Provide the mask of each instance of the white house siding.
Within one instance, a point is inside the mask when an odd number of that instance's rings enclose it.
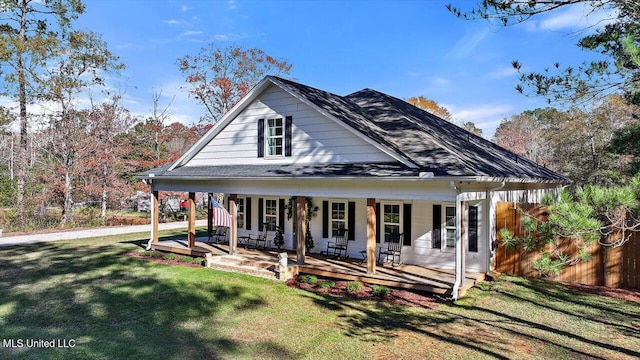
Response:
[[[455,206],[455,202],[414,201],[412,213],[412,244],[411,249],[403,248],[403,259],[406,263],[417,264],[425,264],[431,267],[447,269],[453,269],[455,266],[455,254],[454,249],[434,249],[432,240],[433,228],[433,205]],[[478,252],[468,252],[468,241],[465,246],[466,262],[466,268],[470,271],[485,271],[485,262],[484,257],[488,247],[483,222],[486,220],[484,214],[484,201],[468,201],[467,206],[478,206]],[[445,241],[443,233],[441,241]]]
[[[391,157],[345,128],[284,91],[278,87],[272,85],[250,104],[218,134],[196,155],[184,166],[295,163],[351,163],[374,162],[390,162],[395,161]],[[257,127],[258,119],[292,116],[292,157],[257,157]]]

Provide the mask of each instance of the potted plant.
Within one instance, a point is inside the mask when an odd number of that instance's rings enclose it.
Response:
[[[284,243],[283,232],[281,227],[277,227],[275,233],[273,243],[274,241],[274,245],[277,247],[278,251]]]
[[[315,247],[312,235],[308,225],[307,226],[305,239],[306,243],[306,252],[309,253],[311,252],[309,251]]]

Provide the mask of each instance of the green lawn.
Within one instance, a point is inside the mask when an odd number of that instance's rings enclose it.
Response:
[[[125,237],[101,238],[0,249],[0,340],[57,339],[75,340],[75,347],[58,349],[32,348],[0,348],[0,358],[161,359],[234,358],[259,359],[399,358],[414,359],[505,358],[513,359],[582,358],[634,359],[640,356],[640,304],[591,295],[575,294],[559,284],[515,278],[480,285],[455,304],[442,304],[436,309],[391,306],[345,298],[339,298],[288,288],[280,282],[200,268],[172,266],[121,256],[123,252],[139,249],[145,233]]]

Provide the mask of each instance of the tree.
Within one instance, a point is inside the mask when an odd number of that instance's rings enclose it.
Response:
[[[473,122],[467,121],[462,124],[462,128],[480,137],[482,137],[483,131],[482,133],[482,129],[478,128]]]
[[[627,104],[621,96],[611,96],[604,99],[601,105],[589,111],[573,108],[549,122],[545,135],[551,146],[553,157],[553,168],[558,171],[567,175],[576,185],[597,184],[606,186],[619,184],[623,180],[622,175],[627,174],[628,162],[625,158],[610,151],[609,146],[616,131],[633,122],[637,107]]]
[[[493,142],[524,157],[544,166],[552,165],[552,149],[546,137],[546,129],[550,119],[555,119],[564,115],[551,107],[547,109],[538,109],[531,111],[526,111],[503,120],[496,130],[493,138]]]
[[[640,142],[637,140],[640,139],[640,121],[620,129],[616,130],[609,145],[608,150],[614,153],[627,156],[629,157],[629,165],[627,173],[630,174],[635,174],[640,173]]]
[[[477,7],[466,12],[449,4],[447,8],[456,16],[466,19],[485,19],[498,22],[504,26],[523,22],[533,17],[571,6],[585,6],[592,12],[608,12],[613,14],[606,25],[583,37],[577,42],[580,48],[602,54],[602,60],[586,61],[576,67],[570,66],[563,67],[559,61],[541,72],[523,72],[520,61],[514,61],[512,65],[520,74],[520,83],[516,88],[519,92],[546,97],[549,101],[556,100],[566,101],[573,104],[582,103],[588,100],[599,100],[612,93],[622,91],[632,103],[640,103],[640,66],[639,62],[640,26],[640,1],[620,0],[483,0]]]
[[[412,97],[406,100],[410,104],[422,109],[445,120],[450,121],[452,117],[448,109],[444,107],[439,105],[434,101],[428,99],[421,95],[417,97]]]
[[[104,224],[106,220],[106,213],[109,200],[109,194],[117,194],[118,197],[123,198],[130,194],[124,176],[128,169],[124,157],[128,151],[127,147],[121,136],[133,123],[134,119],[127,110],[120,107],[118,103],[120,97],[115,97],[109,102],[94,106],[89,115],[89,132],[91,138],[97,145],[92,156],[86,158],[88,173],[98,179],[98,186],[93,186],[94,193],[99,192],[101,208],[101,218]]]
[[[90,154],[100,143],[92,141],[88,131],[90,124],[89,119],[90,111],[77,110],[76,101],[81,92],[96,85],[105,85],[102,77],[104,73],[118,71],[124,66],[118,62],[118,58],[109,51],[106,43],[97,35],[90,32],[71,31],[62,35],[62,41],[56,42],[51,51],[52,57],[43,69],[46,74],[38,83],[38,87],[41,99],[54,102],[58,107],[58,111],[49,118],[49,130],[51,135],[50,152],[59,160],[59,164],[64,180],[64,200],[60,223],[63,227],[69,218],[73,218],[73,202],[74,176],[77,172],[76,166],[79,159]]]
[[[189,85],[189,94],[204,106],[206,112],[201,121],[214,123],[243,97],[266,75],[284,76],[290,74],[291,66],[285,59],[277,59],[267,54],[262,50],[255,48],[246,49],[239,46],[230,46],[223,48],[213,44],[209,44],[196,55],[186,55],[178,60],[179,69],[185,77],[186,81]]]
[[[532,262],[532,267],[544,276],[559,274],[564,267],[574,265],[582,261],[592,260],[592,253],[599,245],[605,248],[617,248],[629,241],[634,233],[640,231],[640,174],[626,184],[612,187],[591,186],[577,187],[573,193],[563,189],[559,200],[549,196],[544,198],[539,209],[535,209],[534,213],[524,212],[520,225],[525,235],[517,237],[506,228],[499,230],[500,237],[507,248],[512,248],[519,245],[526,251],[540,253],[540,257]],[[578,249],[575,254],[567,253],[572,248]]]
[[[35,102],[39,94],[34,90],[38,88],[39,77],[39,71],[51,57],[51,52],[56,49],[62,37],[71,26],[71,22],[84,12],[84,6],[80,0],[9,0],[0,2],[0,8],[2,12],[0,27],[0,71],[2,78],[1,94],[16,99],[19,107],[20,139],[17,151],[17,195],[18,219],[22,220],[24,211],[24,194],[26,174],[28,165],[27,144],[29,118],[27,105]]]

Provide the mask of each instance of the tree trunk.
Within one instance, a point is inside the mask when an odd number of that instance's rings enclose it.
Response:
[[[20,140],[17,157],[18,161],[17,178],[17,193],[16,200],[17,204],[18,219],[23,222],[24,216],[24,201],[26,170],[28,161],[27,158],[27,112],[26,81],[22,50],[18,50],[17,55],[17,73],[19,89],[19,106],[20,128]],[[23,10],[21,15],[20,30],[18,36],[19,42],[24,44],[26,37],[25,33],[27,25],[26,11]]]
[[[10,155],[10,180],[13,181],[15,177],[14,171],[15,159],[15,154],[14,139],[15,137],[12,130],[11,134],[11,138]]]
[[[71,177],[69,169],[65,169],[64,199],[64,203],[61,218],[60,225],[63,226],[67,223],[68,220],[72,220],[73,218],[72,183]]]
[[[107,188],[108,184],[107,183],[108,168],[105,163],[105,165],[103,165],[102,182],[102,186],[101,207],[101,217],[103,224],[106,224],[106,219],[107,201],[108,197]]]

